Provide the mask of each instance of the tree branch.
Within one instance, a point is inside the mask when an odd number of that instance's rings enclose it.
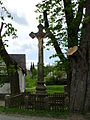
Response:
[[[76,18],[74,18],[75,27],[75,31],[78,32],[79,27],[82,19],[83,11],[85,1],[84,0],[80,0],[77,13]]]
[[[75,46],[78,46],[78,36],[76,30],[75,32],[75,27],[73,27],[77,25],[73,24],[74,17],[73,12],[71,0],[63,0],[64,4],[64,8],[66,19],[67,26],[68,40],[68,48]]]
[[[2,21],[1,23],[0,32],[0,36],[1,38],[1,34],[3,27],[4,23]]]
[[[67,60],[62,52],[60,47],[54,35],[52,34],[50,38],[51,38],[53,45],[57,54],[59,58],[63,63],[67,61],[65,60]]]
[[[1,31],[2,33],[4,23],[2,22],[1,21],[0,34],[0,54],[1,56],[4,60],[6,64],[9,64],[9,62],[13,64],[17,64],[16,63],[9,55],[6,50],[2,40]]]
[[[67,23],[67,26],[70,26],[74,18],[73,13],[72,7],[71,0],[63,0],[64,4],[64,9]]]
[[[43,14],[44,21],[45,27],[46,30],[49,26],[49,24],[47,16],[47,12],[46,9],[43,13]]]
[[[49,28],[49,25],[47,16],[47,12],[46,9],[43,13],[44,21],[45,26],[44,24],[45,28],[45,30],[49,30],[47,31],[52,34],[50,36],[51,39],[56,52],[59,58],[63,63],[67,61],[65,60],[67,60],[62,52],[60,47],[55,37],[51,32]]]

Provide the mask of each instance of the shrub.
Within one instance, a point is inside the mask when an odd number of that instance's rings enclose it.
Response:
[[[65,79],[61,79],[57,77],[52,76],[48,76],[46,77],[45,78],[45,84],[48,85],[63,85],[67,84],[67,80]]]
[[[54,80],[54,84],[57,85],[63,85],[67,84],[67,80],[65,79],[55,78]]]
[[[54,85],[54,80],[53,76],[48,76],[44,78],[45,80],[45,84],[48,85]]]

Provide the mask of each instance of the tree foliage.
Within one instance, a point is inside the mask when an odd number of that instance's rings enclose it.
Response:
[[[63,83],[63,85],[67,84],[66,78],[67,78],[66,74],[65,69],[62,68],[62,65],[59,65],[57,62],[56,64],[51,66],[52,65],[48,65],[44,67],[44,73],[45,81],[46,85],[62,85]]]
[[[2,38],[6,38],[8,36],[12,36],[12,38],[16,38],[17,37],[16,32],[17,30],[13,27],[11,23],[7,22],[7,18],[11,20],[13,19],[13,18],[6,8],[4,6],[2,1],[0,0],[0,21],[2,26],[3,24],[3,32],[1,28],[0,30],[0,33]],[[2,31],[2,35],[1,33]]]
[[[39,13],[39,17],[38,18],[40,23],[44,23],[46,31],[51,31],[52,35],[47,45],[53,45],[56,51],[56,56],[58,56],[59,57],[61,61],[65,63],[65,61],[68,59],[65,56],[67,49],[76,45],[80,45],[81,37],[82,36],[81,34],[83,30],[83,24],[85,21],[85,11],[84,7],[85,3],[85,0],[42,0],[42,2],[36,5],[37,9],[36,12]]]

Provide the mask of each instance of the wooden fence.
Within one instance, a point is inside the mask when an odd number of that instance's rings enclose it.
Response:
[[[66,94],[56,94],[52,95],[49,95],[48,98],[49,100],[48,101],[49,109],[52,110],[56,111],[65,110],[66,109],[65,100]]]
[[[14,96],[8,95],[6,95],[5,98],[5,107],[8,108],[14,108],[12,107],[22,108],[24,104],[24,95],[23,94],[19,94]]]
[[[6,107],[17,107],[21,109],[23,108],[26,109],[39,110],[37,109],[41,110],[45,110],[56,111],[66,110],[67,108],[67,106],[65,104],[65,99],[67,95],[65,94],[52,94],[54,95],[49,94],[45,96],[46,95],[41,95],[33,94],[23,95],[21,94],[19,95],[6,97],[5,104],[6,102]]]

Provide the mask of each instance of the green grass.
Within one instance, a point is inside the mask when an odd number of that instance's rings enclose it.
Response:
[[[47,84],[46,89],[47,93],[53,94],[56,93],[64,93],[64,85],[50,85],[48,86]],[[36,88],[36,80],[30,80],[28,84],[30,85],[26,86],[26,90],[27,92],[31,92],[31,93],[35,92]]]
[[[58,117],[62,118],[66,118],[69,114],[69,112],[67,111],[63,111],[59,112],[61,111],[54,112],[56,111],[51,111],[37,110],[38,111],[28,109],[24,110],[26,109],[11,108],[0,107],[0,115],[1,113],[10,114],[18,114],[23,115],[36,116],[49,117],[51,117],[60,118]]]
[[[37,78],[35,79],[36,78],[32,79],[31,79],[29,74],[27,74],[26,79],[26,92],[31,92],[31,93],[35,92],[36,88]],[[47,93],[53,94],[56,93],[64,93],[64,85],[47,85],[46,88]]]
[[[35,116],[46,117],[50,117],[48,118],[52,117],[62,119],[66,119],[67,120],[67,117],[69,120],[72,115],[73,119],[75,116],[77,120],[77,117],[79,120],[79,116],[83,116],[82,117],[86,119],[84,120],[90,120],[90,113],[83,113],[85,114],[81,113],[71,113],[68,111],[58,111],[54,112],[56,111],[51,111],[37,110],[38,111],[26,109],[25,111],[25,109],[11,108],[0,107],[0,114],[4,114],[2,113],[7,114],[14,114],[12,115],[16,114],[30,116]]]
[[[64,93],[64,85],[48,85],[50,86],[46,86],[46,91],[51,94],[58,93]]]

